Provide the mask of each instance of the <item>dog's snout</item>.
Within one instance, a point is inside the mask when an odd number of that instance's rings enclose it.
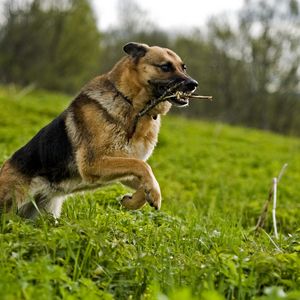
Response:
[[[199,83],[195,80],[191,78],[190,77],[187,81],[186,79],[185,85],[188,90],[195,90],[193,89],[197,88],[198,84]]]

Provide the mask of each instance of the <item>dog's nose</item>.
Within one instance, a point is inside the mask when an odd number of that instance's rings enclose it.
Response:
[[[198,86],[198,82],[195,80],[191,78],[189,78],[185,83],[186,88],[188,88],[188,90],[193,90]]]

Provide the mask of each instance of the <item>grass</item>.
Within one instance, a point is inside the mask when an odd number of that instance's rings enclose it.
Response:
[[[159,143],[150,161],[162,189],[163,203],[161,212],[154,211],[149,207],[131,212],[121,208],[117,199],[123,193],[129,192],[126,188],[118,184],[96,191],[71,197],[65,202],[62,216],[57,223],[49,216],[44,216],[35,221],[23,220],[14,215],[3,215],[0,220],[0,299],[159,299],[182,300],[201,299],[205,300],[246,299],[274,300],[279,299],[300,299],[300,226],[299,222],[300,206],[300,140],[258,131],[219,124],[191,121],[176,117],[166,117],[163,122]],[[0,89],[0,164],[41,128],[67,106],[70,99],[65,95],[35,91],[21,91],[10,87]],[[277,215],[280,238],[276,241],[273,236],[271,217],[267,219],[264,230],[257,237],[252,231],[267,195],[272,178],[277,175],[284,163],[290,164],[279,185]]]

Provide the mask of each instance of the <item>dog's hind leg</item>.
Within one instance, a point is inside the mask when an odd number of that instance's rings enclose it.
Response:
[[[43,213],[48,213],[52,214],[54,218],[59,218],[61,213],[62,205],[63,205],[64,197],[60,197],[58,196],[50,198],[37,195],[34,200],[31,201],[20,207],[18,211],[18,214],[22,217],[30,219],[35,219],[39,215]]]
[[[23,218],[30,219],[34,219],[38,216],[40,211],[39,210],[37,204],[36,204],[33,199],[32,202],[28,202],[19,207],[18,210],[17,214]]]
[[[65,197],[63,196],[58,196],[51,198],[51,199],[39,206],[40,210],[44,211],[44,212],[52,214],[54,218],[59,218],[61,214],[62,207]]]
[[[1,181],[0,184],[0,215],[3,213],[11,211],[14,205],[14,201],[15,203],[13,196],[11,195],[10,194],[8,190],[6,190],[4,186],[3,187]]]
[[[25,201],[29,187],[30,178],[28,178],[20,173],[11,165],[9,161],[6,161],[0,171],[0,212],[10,212],[13,208],[18,206]]]

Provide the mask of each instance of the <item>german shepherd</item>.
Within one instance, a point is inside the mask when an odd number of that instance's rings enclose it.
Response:
[[[166,114],[172,105],[183,106],[188,104],[187,98],[179,99],[175,97],[159,104],[139,120],[133,135],[128,135],[132,123],[136,115],[150,100],[160,96],[166,91],[167,87],[180,83],[180,92],[193,92],[199,84],[186,73],[186,67],[178,55],[169,49],[137,43],[128,43],[123,48],[126,54],[108,73],[97,77],[84,86],[68,108],[49,124],[43,128],[24,146],[18,150],[4,164],[0,172],[0,210],[6,212],[16,208],[19,215],[28,218],[34,218],[42,211],[50,213],[56,218],[60,216],[62,205],[65,197],[69,194],[99,187],[118,181],[135,190],[132,196],[125,195],[121,201],[122,205],[129,209],[139,209],[147,202],[156,209],[160,209],[161,203],[161,194],[159,185],[150,167],[146,162],[150,156],[156,144],[160,125],[160,116]]]

